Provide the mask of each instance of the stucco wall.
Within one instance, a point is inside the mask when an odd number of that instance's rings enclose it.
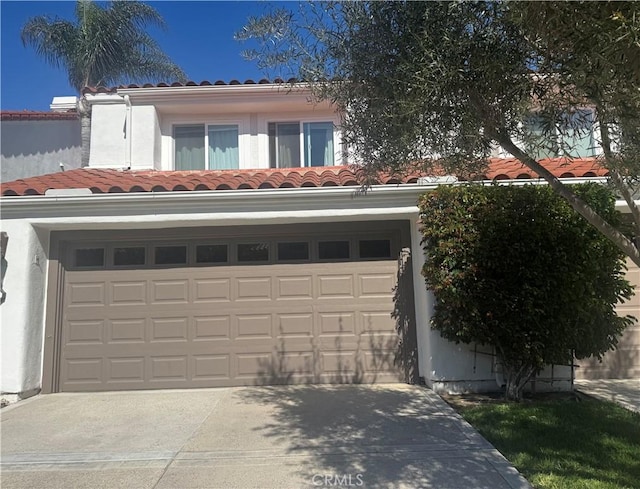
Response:
[[[9,239],[6,254],[7,267],[3,286],[6,293],[6,302],[0,306],[0,348],[1,358],[0,389],[3,394],[17,394],[23,397],[39,391],[41,384],[43,335],[48,245],[48,232],[38,231],[26,220],[2,221],[2,230],[8,234]]]
[[[110,104],[97,104],[92,107],[91,126],[91,146],[89,166],[95,167],[112,168],[118,169],[127,167],[126,158],[126,145],[127,141],[126,136],[127,132],[126,123],[126,107],[123,100],[122,103]]]
[[[150,105],[143,106],[133,106],[131,109],[131,122],[132,126],[131,143],[131,158],[130,160],[131,168],[149,169],[157,167],[156,163],[158,159],[156,156],[156,149],[160,143],[157,140],[158,133],[157,129],[158,123],[155,107]]]
[[[61,171],[60,163],[67,170],[80,167],[81,143],[80,125],[79,120],[18,120],[14,121],[4,121],[0,124],[1,138],[1,181],[6,182],[38,175]]]

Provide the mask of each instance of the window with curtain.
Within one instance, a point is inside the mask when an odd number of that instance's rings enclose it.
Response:
[[[304,123],[304,141],[305,151],[304,155],[305,159],[305,166],[330,166],[334,165],[333,122],[314,122],[312,123]]]
[[[555,131],[545,133],[544,122],[540,116],[534,114],[525,119],[525,130],[528,134],[529,140],[526,145],[527,152],[537,160],[556,157],[558,156],[557,139],[557,135]]]
[[[587,157],[595,155],[595,144],[593,132],[594,119],[592,110],[579,110],[567,116],[567,131],[564,140],[566,152],[573,157]]]
[[[333,122],[286,122],[282,123],[268,123],[270,168],[290,168],[303,166],[330,166],[335,164],[333,130]],[[301,129],[303,142],[301,149]]]
[[[208,125],[208,144],[209,156],[208,161],[209,165],[209,169],[239,169],[239,133],[237,125]]]
[[[238,125],[231,124],[217,125],[192,124],[174,126],[173,130],[175,150],[174,161],[176,170],[229,169],[239,169],[239,130]]]
[[[300,143],[300,122],[287,122],[285,123],[268,123],[270,159],[270,166],[273,168],[292,168],[301,166]]]
[[[174,127],[175,160],[175,170],[196,170],[205,168],[205,128],[203,123],[196,125],[183,125]]]
[[[580,110],[567,114],[563,114],[559,122],[560,129],[552,128],[552,130],[545,133],[543,126],[543,120],[540,116],[533,114],[525,120],[525,128],[529,136],[527,144],[527,149],[536,159],[551,158],[562,155],[574,157],[588,157],[596,154],[593,130],[594,122],[593,112],[589,110]]]

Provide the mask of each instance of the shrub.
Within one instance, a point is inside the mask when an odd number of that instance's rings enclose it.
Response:
[[[566,364],[572,360],[572,350],[578,359],[594,355],[599,358],[615,346],[625,327],[632,323],[633,318],[617,316],[615,305],[631,297],[634,290],[624,278],[624,257],[613,244],[591,227],[548,187],[528,185],[523,187],[505,186],[479,186],[441,187],[422,196],[419,202],[426,262],[423,271],[428,288],[434,292],[436,303],[432,324],[444,337],[455,342],[493,345],[502,362],[507,384],[507,399],[519,400],[526,382],[548,363]],[[610,220],[620,226],[621,217],[614,207],[614,197],[605,187],[594,184],[575,186],[575,192]]]

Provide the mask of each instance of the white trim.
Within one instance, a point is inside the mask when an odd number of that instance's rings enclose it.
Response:
[[[309,85],[302,83],[291,84],[285,83],[256,84],[222,85],[189,86],[167,87],[129,88],[119,88],[116,94],[121,95],[127,94],[137,101],[151,102],[156,101],[167,101],[173,99],[197,98],[208,96],[218,96],[227,97],[231,94],[242,95],[242,96],[253,95],[263,96],[266,94],[283,94],[297,93],[306,97],[310,92]],[[105,94],[92,94],[91,96],[107,95]]]

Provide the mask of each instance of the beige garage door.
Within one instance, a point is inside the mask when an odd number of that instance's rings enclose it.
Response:
[[[63,292],[58,390],[64,391],[87,391],[226,386],[290,383],[394,382],[405,378],[394,300],[398,278],[399,241],[391,234],[362,233],[358,236],[289,237],[264,239],[214,239],[74,244],[68,250]]]
[[[593,359],[584,360],[579,362],[580,367],[576,369],[576,378],[581,379],[629,379],[640,378],[640,323],[636,322],[632,327],[627,328],[620,339],[616,350],[608,352],[601,363]],[[627,259],[628,270],[625,278],[635,285],[636,295],[629,301],[618,306],[617,310],[620,315],[630,315],[640,319],[640,268]]]

